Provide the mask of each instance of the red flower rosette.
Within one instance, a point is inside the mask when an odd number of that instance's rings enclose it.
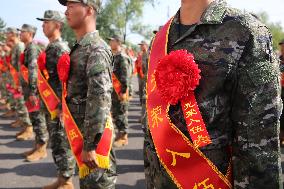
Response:
[[[20,56],[20,64],[23,65],[24,65],[24,62],[25,58],[24,53],[21,53]]]
[[[161,96],[163,100],[172,105],[178,104],[178,101],[182,99],[195,90],[195,88],[199,85],[199,81],[201,77],[200,74],[200,70],[194,60],[194,56],[190,53],[185,50],[177,50],[173,51],[160,60],[157,66],[155,74],[155,78],[158,92]]]
[[[57,70],[59,78],[62,82],[66,82],[68,80],[70,68],[70,58],[69,54],[65,53],[59,58],[57,66]]]
[[[37,62],[39,70],[43,71],[44,70],[46,69],[46,53],[45,52],[41,52],[38,57]]]

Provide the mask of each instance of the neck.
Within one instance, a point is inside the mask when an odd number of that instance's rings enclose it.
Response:
[[[113,54],[115,55],[120,53],[121,51],[121,47],[119,47],[121,46],[117,47],[117,49],[112,50]]]
[[[25,43],[24,41],[25,46],[26,46],[31,43],[33,39],[31,39],[27,40]]]
[[[55,32],[52,36],[48,38],[50,43],[51,43],[59,39],[61,35],[60,36],[60,32]]]
[[[17,38],[13,38],[13,40],[14,44],[18,44],[19,43],[19,39]]]
[[[76,40],[79,41],[80,41],[81,38],[82,40],[82,36],[83,37],[88,33],[92,32],[96,30],[96,22],[95,20],[91,20],[93,21],[83,23],[80,28],[74,29],[74,31],[76,36]]]
[[[192,2],[186,1],[182,1],[181,7],[180,10],[180,20],[181,24],[186,25],[191,25],[200,22],[202,14],[203,14],[206,9],[209,5],[209,4],[213,2],[215,0],[199,0]]]

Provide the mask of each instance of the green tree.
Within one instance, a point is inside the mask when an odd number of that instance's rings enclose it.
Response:
[[[146,3],[151,3],[153,6],[156,1],[154,0],[106,0],[103,6],[102,10],[97,19],[97,27],[101,32],[101,36],[105,38],[112,35],[117,34],[121,35],[126,42],[127,36],[131,33],[137,33],[147,37],[149,35],[145,32],[139,28],[143,27],[149,30],[149,26],[142,26],[141,19],[143,15],[143,8]]]
[[[1,42],[5,40],[5,35],[4,31],[6,26],[6,24],[2,18],[0,16],[0,40]]]
[[[267,25],[271,32],[273,37],[273,47],[275,50],[279,48],[279,45],[278,45],[281,40],[284,39],[284,33],[283,29],[281,25],[282,24],[278,22],[274,23],[269,20],[269,17],[267,13],[265,12],[259,12],[261,13],[257,14],[261,21]]]

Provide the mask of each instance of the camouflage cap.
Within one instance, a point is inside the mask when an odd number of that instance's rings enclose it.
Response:
[[[31,25],[27,24],[23,24],[21,29],[16,29],[19,31],[26,32],[24,31],[28,32],[31,32],[36,33],[37,29],[37,28]]]
[[[138,45],[148,45],[146,41],[142,40]]]
[[[107,40],[115,40],[119,42],[122,42],[122,38],[118,35],[113,35],[112,37],[108,37]]]
[[[155,30],[153,30],[153,34],[159,33],[157,32],[160,31],[163,27],[164,26],[159,26],[159,28]]]
[[[18,33],[17,28],[12,27],[8,27],[7,29],[6,27],[5,33],[12,33],[17,34]]]
[[[44,17],[42,18],[37,18],[37,20],[44,21],[53,21],[64,22],[64,16],[58,11],[51,10],[47,10],[46,12],[45,10]]]
[[[89,5],[95,8],[96,11],[98,12],[100,8],[101,2],[100,0],[58,0],[60,4],[64,5],[65,7],[68,1],[69,2],[76,2],[81,3],[87,5]]]
[[[279,45],[283,45],[284,43],[284,39],[280,41],[279,44]]]

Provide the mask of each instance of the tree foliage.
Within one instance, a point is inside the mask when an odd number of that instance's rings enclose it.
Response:
[[[143,9],[145,4],[148,3],[152,4],[154,6],[155,0],[105,0],[102,10],[98,17],[97,22],[97,28],[101,31],[101,35],[105,38],[111,36],[115,34],[121,35],[126,42],[127,36],[131,33],[137,33],[145,37],[149,36],[149,31],[151,30],[150,26],[144,26],[141,21],[143,14]],[[145,28],[143,29],[140,28]]]
[[[2,18],[0,16],[0,40],[1,42],[5,40],[5,35],[4,31],[6,26],[6,24]]]

